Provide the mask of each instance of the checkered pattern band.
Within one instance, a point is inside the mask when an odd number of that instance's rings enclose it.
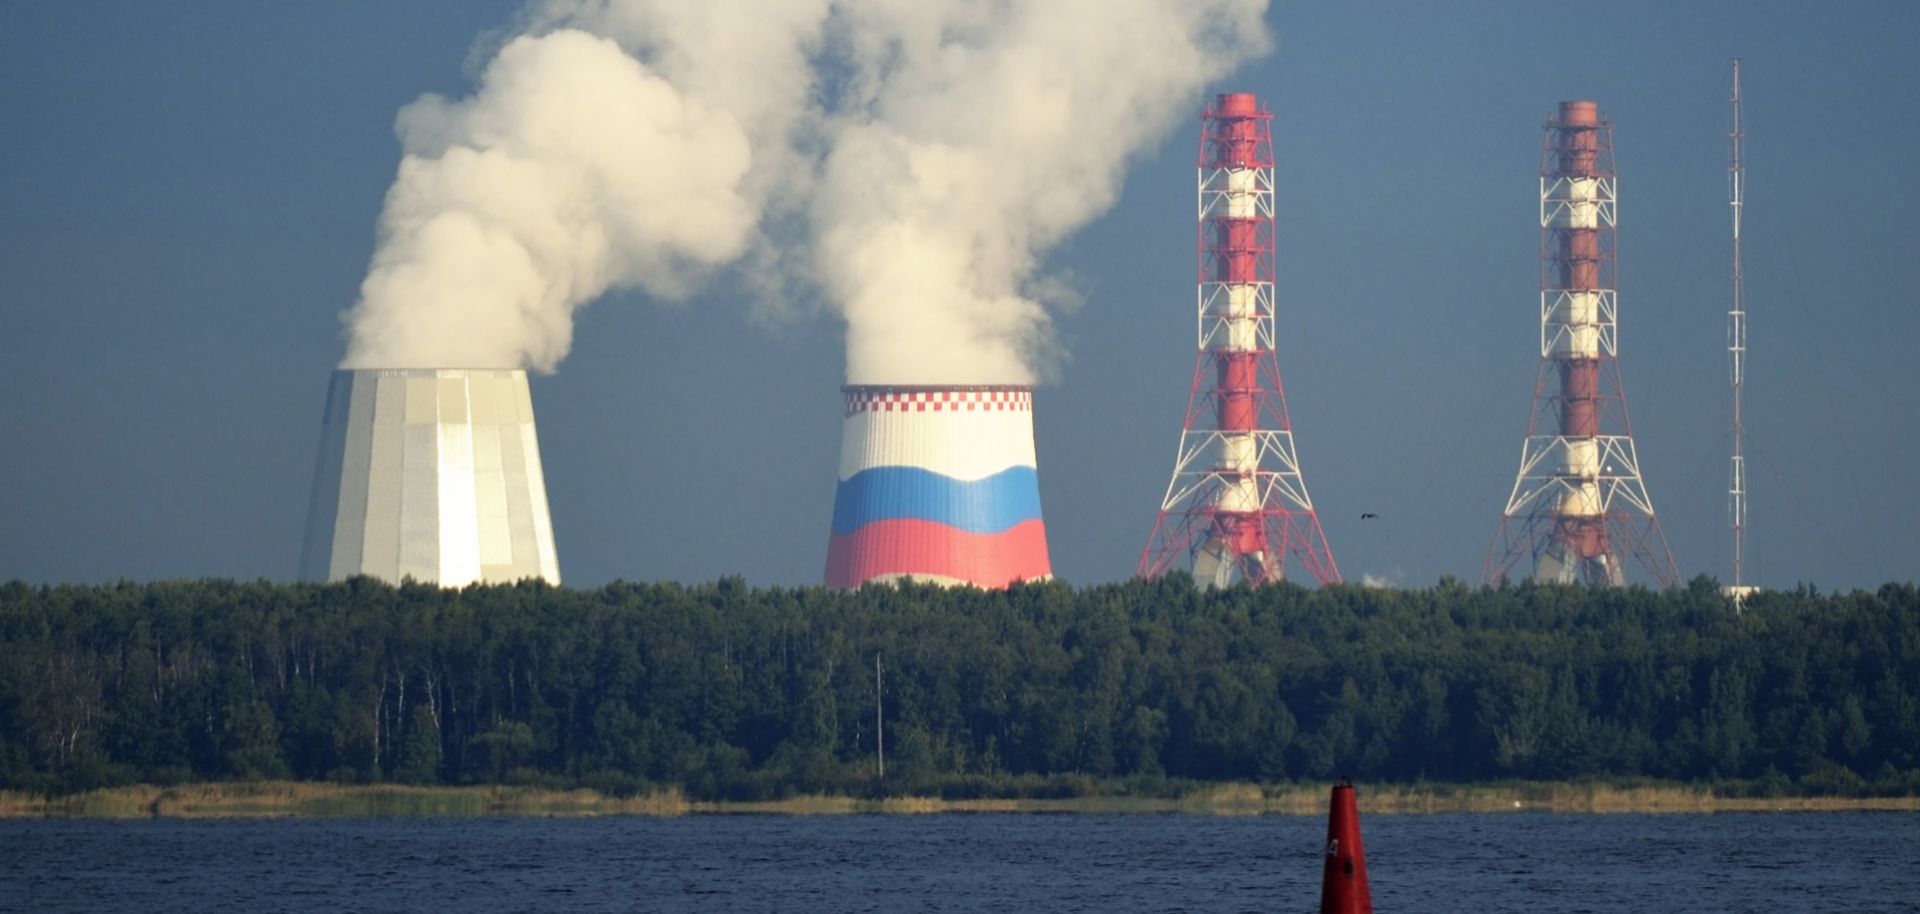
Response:
[[[881,388],[851,388],[845,391],[846,414],[850,416],[860,412],[968,412],[991,411],[1031,411],[1031,391],[1024,388],[1006,388],[946,390],[901,390]]]

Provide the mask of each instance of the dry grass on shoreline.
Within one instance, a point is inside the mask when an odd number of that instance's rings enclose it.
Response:
[[[267,781],[259,782],[205,783],[165,787],[146,785],[96,790],[67,796],[40,796],[0,790],[0,818],[41,817],[101,818],[236,818],[373,816],[432,817],[462,817],[500,815],[558,816],[619,814],[664,816],[690,813],[694,807],[676,790],[624,798],[607,796],[591,790],[559,791],[500,786],[456,787],[419,787],[400,785],[346,785],[311,782]]]
[[[1178,797],[1090,796],[1060,799],[948,799],[920,796],[867,799],[838,795],[804,795],[766,802],[693,802],[675,789],[622,798],[584,789],[566,791],[502,786],[428,787],[268,781],[111,788],[64,796],[44,796],[0,790],[0,818],[245,818],[557,816],[732,814],[814,815],[983,813],[1184,814],[1197,815],[1321,815],[1326,811],[1327,786],[1233,784],[1199,787]],[[1527,783],[1510,785],[1361,785],[1360,808],[1370,814],[1507,813],[1613,814],[1888,810],[1920,812],[1920,797],[1720,797],[1707,788],[1675,785],[1626,787],[1595,784]]]

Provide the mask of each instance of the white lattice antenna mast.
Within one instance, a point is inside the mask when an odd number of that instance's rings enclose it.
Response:
[[[1732,452],[1730,460],[1729,521],[1733,536],[1733,590],[1735,605],[1740,607],[1745,597],[1743,552],[1747,510],[1747,494],[1744,470],[1744,432],[1742,410],[1747,333],[1744,303],[1741,245],[1744,196],[1744,174],[1742,157],[1743,133],[1741,117],[1740,58],[1732,59],[1730,155],[1730,202],[1732,222],[1731,296],[1728,318],[1728,344],[1732,407]]]

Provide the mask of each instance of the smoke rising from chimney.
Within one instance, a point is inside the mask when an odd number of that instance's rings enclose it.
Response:
[[[811,209],[820,279],[848,324],[848,376],[853,383],[1030,383],[1051,354],[1050,320],[1034,280],[1044,252],[1113,205],[1127,160],[1163,133],[1203,86],[1266,47],[1261,2],[1183,2],[1179,0],[1055,0],[1022,4],[871,4],[851,9],[853,55],[865,96],[834,138]]]
[[[1055,355],[1048,309],[1060,284],[1039,273],[1047,250],[1113,205],[1128,161],[1169,128],[1205,86],[1267,48],[1263,0],[796,0],[770,4],[752,0],[546,0],[528,6],[519,29],[483,67],[474,95],[456,102],[429,94],[402,109],[396,127],[405,154],[381,215],[378,245],[358,302],[346,315],[351,343],[343,367],[495,367],[553,371],[571,346],[573,311],[611,289],[637,289],[661,299],[686,295],[711,271],[739,260],[773,272],[766,309],[795,289],[847,322],[847,378],[854,383],[1031,383]]]

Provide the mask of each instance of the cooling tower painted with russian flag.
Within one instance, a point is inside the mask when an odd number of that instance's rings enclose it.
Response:
[[[851,588],[869,581],[914,580],[997,589],[1022,580],[1048,578],[1051,570],[1039,495],[1032,423],[1032,393],[1027,386],[846,386],[843,445],[825,577],[827,586]]]

